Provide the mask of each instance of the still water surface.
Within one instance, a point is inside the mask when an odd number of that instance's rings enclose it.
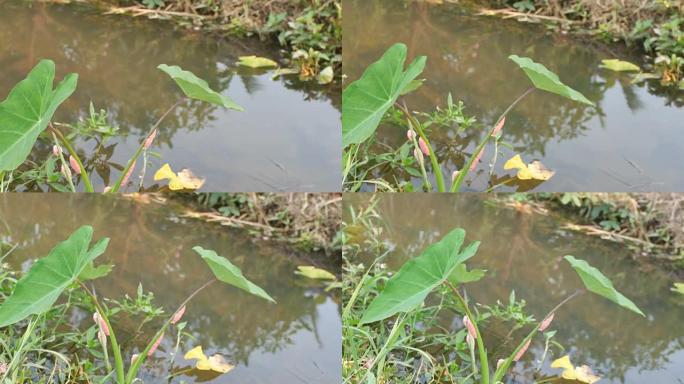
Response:
[[[110,113],[111,123],[120,127],[122,136],[109,141],[96,157],[91,156],[95,141],[79,142],[77,147],[99,166],[93,181],[100,190],[119,176],[116,165],[124,164],[157,119],[182,97],[182,93],[169,77],[155,68],[160,64],[178,65],[207,80],[211,87],[229,96],[245,108],[245,112],[237,112],[194,101],[184,103],[163,121],[153,150],[160,153],[161,160],[152,158],[155,167],[146,174],[145,186],[154,185],[152,175],[161,162],[169,162],[174,169],[189,168],[196,174],[207,179],[204,190],[237,191],[339,191],[341,129],[338,92],[332,87],[321,87],[312,82],[302,83],[290,77],[273,81],[272,73],[239,68],[235,64],[239,55],[257,55],[278,59],[278,47],[251,39],[222,40],[197,32],[177,31],[168,23],[133,18],[126,16],[103,16],[89,8],[0,0],[0,100],[44,57],[56,61],[58,80],[68,73],[75,72],[80,75],[77,91],[58,111],[54,121],[72,123],[87,113],[89,102]],[[34,159],[39,160],[48,153],[49,143],[43,140],[34,151]]]
[[[544,27],[495,18],[474,16],[457,5],[431,5],[424,2],[345,0],[343,64],[348,83],[360,77],[364,69],[394,43],[403,42],[409,47],[409,60],[418,55],[427,55],[426,69],[420,77],[427,79],[423,86],[406,100],[411,109],[428,112],[446,104],[447,94],[451,92],[455,100],[464,100],[467,114],[476,117],[481,124],[458,136],[455,129],[439,128],[430,133],[441,159],[445,159],[444,174],[451,175],[453,170],[460,169],[484,134],[508,105],[531,85],[521,70],[506,57],[512,54],[531,57],[559,75],[562,81],[581,92],[598,105],[595,109],[539,90],[529,96],[508,115],[502,138],[515,149],[502,148],[506,158],[501,157],[491,177],[488,165],[494,152],[492,147],[488,148],[474,180],[466,189],[482,191],[505,180],[512,173],[503,170],[503,162],[514,153],[520,153],[527,162],[538,159],[557,173],[552,179],[540,185],[508,185],[499,190],[578,191],[684,191],[684,176],[679,165],[684,163],[684,91],[668,93],[654,85],[631,85],[628,75],[609,72],[598,68],[601,59],[618,58],[639,62],[637,57],[618,51],[618,47],[596,46],[548,31]],[[405,141],[405,131],[386,125],[379,130],[380,140],[396,149]],[[408,176],[395,175],[402,180]],[[413,179],[416,186],[421,180]]]
[[[184,319],[188,324],[185,330],[197,339],[185,338],[186,346],[202,345],[207,354],[222,353],[236,368],[224,376],[180,375],[185,382],[239,383],[318,383],[337,384],[341,375],[341,322],[338,299],[327,293],[320,284],[314,284],[293,274],[297,265],[321,262],[321,255],[295,255],[281,246],[255,241],[244,233],[178,217],[183,208],[172,205],[147,204],[122,198],[90,195],[72,196],[53,194],[2,194],[0,198],[0,237],[7,242],[20,245],[5,261],[17,268],[27,268],[31,260],[46,255],[55,244],[65,239],[79,226],[89,224],[95,228],[94,238],[111,237],[107,252],[98,258],[98,263],[114,263],[116,268],[110,275],[95,282],[99,295],[120,300],[126,294],[134,297],[139,282],[145,290],[155,294],[155,304],[163,306],[167,312],[175,310],[182,300],[212,277],[211,271],[191,248],[196,245],[215,250],[241,268],[245,275],[272,295],[278,304],[272,304],[223,284],[214,284],[199,294],[188,306]],[[163,383],[170,371],[190,367],[181,355],[190,348],[183,347],[172,367],[167,361],[175,343],[175,333],[165,337],[151,365],[147,364],[141,376],[146,382]],[[134,346],[142,346],[153,334],[148,332],[134,341],[126,337],[127,361]],[[139,325],[134,319],[120,318],[114,326],[129,332]],[[88,314],[77,313],[71,318],[87,327],[93,324]]]
[[[478,239],[482,242],[476,255],[469,262],[469,267],[487,269],[487,276],[479,282],[468,286],[468,294],[480,303],[492,305],[498,300],[507,303],[510,290],[514,288],[517,298],[527,300],[527,311],[538,318],[545,315],[556,304],[582,286],[578,276],[561,257],[570,254],[587,261],[613,280],[615,287],[636,303],[648,316],[642,318],[596,295],[586,294],[572,301],[557,312],[551,328],[559,331],[554,339],[562,344],[576,364],[587,363],[604,378],[600,383],[676,383],[684,381],[684,299],[671,291],[672,278],[655,267],[637,265],[625,256],[631,252],[624,247],[595,238],[561,229],[562,222],[559,218],[522,212],[495,204],[482,195],[435,195],[430,199],[421,199],[409,194],[384,194],[378,201],[378,212],[382,219],[384,238],[394,249],[386,260],[390,269],[395,269],[458,226],[466,230],[466,244]],[[521,363],[517,364],[515,379],[509,383],[528,383],[543,351],[543,343],[537,339]],[[354,194],[345,199],[345,207],[368,203],[370,194]],[[493,329],[496,339],[503,340],[508,329]],[[450,316],[445,325],[460,329],[460,322]],[[550,368],[548,359],[542,372],[553,374],[559,372]],[[562,356],[556,350],[554,358]]]

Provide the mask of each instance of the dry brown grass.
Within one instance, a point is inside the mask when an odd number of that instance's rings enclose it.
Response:
[[[582,207],[577,207],[573,205],[564,205],[563,209],[569,209],[574,212],[581,212],[590,205],[609,204],[612,212],[627,211],[629,215],[619,220],[620,230],[602,228],[599,222],[602,218],[591,221],[587,225],[575,223],[569,223],[566,227],[610,240],[632,244],[641,250],[640,254],[659,259],[669,260],[680,264],[684,257],[684,194],[678,193],[589,193],[580,195],[584,198]],[[556,204],[562,195],[556,195],[550,200]]]
[[[600,31],[624,38],[632,31],[637,21],[650,19],[658,22],[666,19],[672,14],[672,10],[677,9],[680,13],[684,8],[684,0],[670,0],[666,2],[661,0],[534,0],[536,12],[528,13],[519,13],[520,16],[529,17],[539,16],[542,21],[546,18],[558,21],[566,21],[574,26],[590,31]],[[511,0],[496,0],[488,2],[494,7],[507,7],[506,11],[512,12],[507,16],[514,16],[515,11],[509,7],[515,2]]]
[[[220,213],[215,208],[189,209],[185,212],[185,216],[195,218],[228,226],[247,229],[260,236],[286,241],[306,250],[322,250],[330,252],[336,249],[335,239],[340,229],[341,221],[342,197],[341,193],[247,193],[249,203],[240,205],[239,214],[227,216]],[[227,196],[236,196],[240,194],[227,194]]]
[[[144,6],[141,1],[123,0],[103,0],[102,3],[109,7],[109,13],[128,13],[138,16],[144,15],[149,16],[153,15],[162,16],[197,16],[214,23],[239,25],[243,28],[250,31],[260,30],[266,23],[270,13],[286,13],[290,15],[296,14],[313,1],[307,0],[179,0],[166,1],[163,7],[151,9]]]

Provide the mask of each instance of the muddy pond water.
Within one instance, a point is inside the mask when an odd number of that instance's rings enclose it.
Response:
[[[46,255],[52,247],[82,225],[89,224],[95,228],[94,238],[111,237],[108,249],[97,261],[116,264],[110,275],[96,282],[95,287],[100,296],[121,300],[125,294],[135,297],[139,282],[145,291],[154,293],[156,304],[172,312],[185,297],[212,277],[210,270],[191,248],[196,245],[215,250],[240,267],[245,275],[272,295],[278,304],[272,304],[223,284],[215,284],[203,291],[190,303],[184,317],[188,324],[185,330],[192,338],[186,337],[181,351],[170,365],[169,360],[175,344],[175,334],[165,336],[159,351],[143,371],[141,378],[148,383],[167,383],[166,377],[170,372],[191,366],[182,357],[188,347],[202,345],[207,354],[222,353],[236,368],[223,376],[199,375],[196,371],[178,377],[172,382],[253,383],[338,383],[341,376],[341,319],[338,299],[324,291],[324,287],[293,275],[297,265],[319,263],[329,259],[320,255],[297,255],[280,245],[255,240],[246,233],[179,217],[184,207],[106,196],[71,196],[52,194],[3,194],[0,198],[0,237],[6,242],[18,244],[18,248],[4,261],[17,268],[27,268],[30,260]],[[131,341],[131,333],[139,324],[124,316],[113,325],[128,332],[125,343],[128,352],[153,336],[148,332]],[[93,324],[89,314],[76,312],[72,318],[74,322],[88,327]]]
[[[386,260],[389,268],[395,270],[453,229],[459,227],[467,230],[466,243],[477,240],[482,242],[477,253],[468,263],[471,268],[482,268],[488,271],[483,281],[467,286],[468,294],[480,303],[492,305],[498,300],[507,303],[511,288],[515,290],[516,297],[527,301],[527,311],[538,318],[545,315],[556,304],[582,286],[575,272],[561,257],[570,254],[585,260],[611,278],[617,289],[630,298],[647,314],[645,319],[595,295],[585,294],[557,311],[552,327],[558,331],[555,340],[562,344],[575,364],[589,364],[603,379],[600,383],[676,383],[684,380],[684,298],[670,291],[672,279],[656,267],[641,266],[629,260],[627,247],[561,229],[563,222],[557,217],[528,213],[506,207],[481,195],[435,195],[430,199],[419,199],[406,194],[385,194],[378,199],[377,209],[382,221],[383,238],[393,249]],[[514,376],[507,383],[530,383],[532,375],[543,352],[543,342],[537,340],[516,368]],[[345,197],[345,215],[350,205],[368,204],[370,194]],[[492,345],[501,345],[508,330],[499,326],[488,330],[496,339]],[[446,326],[461,329],[460,319],[446,313]],[[548,358],[541,372],[555,375],[560,371],[550,369]],[[562,356],[556,349],[553,359]]]
[[[557,173],[552,179],[539,185],[506,185],[497,190],[580,191],[675,191],[684,190],[684,176],[677,164],[684,164],[684,91],[666,91],[653,84],[632,85],[628,75],[609,72],[599,68],[601,59],[618,58],[638,63],[640,58],[616,47],[594,44],[547,30],[542,26],[491,17],[477,16],[458,5],[433,5],[423,2],[345,0],[343,64],[348,83],[360,77],[364,69],[394,43],[404,42],[409,48],[409,60],[418,55],[427,55],[426,69],[420,77],[426,79],[424,85],[406,100],[412,110],[431,112],[437,106],[444,106],[449,91],[455,100],[464,100],[466,114],[477,118],[480,124],[458,135],[455,128],[435,128],[430,135],[442,160],[445,176],[461,168],[484,134],[508,105],[531,85],[524,73],[507,57],[512,54],[529,57],[557,73],[562,81],[583,93],[596,104],[595,108],[573,102],[552,94],[536,91],[509,113],[503,133],[503,140],[511,144],[514,149],[502,148],[505,158],[500,157],[494,173],[490,176],[489,165],[494,151],[492,146],[487,149],[471,183],[464,189],[482,191],[500,183],[513,172],[503,170],[503,162],[514,153],[520,153],[527,162],[537,159]],[[405,140],[405,132],[393,126],[382,126],[379,131],[380,141],[397,149]],[[414,185],[420,185],[420,180],[413,178]],[[378,173],[388,179],[393,175]],[[405,174],[395,176],[409,180]]]
[[[245,112],[237,112],[194,101],[181,104],[162,124],[153,151],[160,153],[161,159],[150,157],[155,164],[147,173],[144,186],[155,185],[152,175],[159,165],[168,162],[176,171],[186,167],[207,180],[203,190],[238,191],[338,191],[340,183],[340,157],[341,127],[339,107],[340,98],[335,86],[319,86],[314,82],[300,82],[293,76],[272,80],[273,72],[244,69],[236,65],[238,56],[255,55],[279,59],[279,47],[255,38],[223,40],[200,32],[175,29],[167,22],[112,15],[105,16],[99,11],[74,5],[57,5],[0,0],[0,100],[44,57],[56,62],[58,80],[71,71],[80,74],[77,91],[58,111],[54,121],[72,123],[86,115],[91,100],[97,110],[104,109],[110,113],[110,123],[119,127],[120,135],[112,139],[94,156],[95,141],[77,142],[78,150],[98,166],[93,182],[100,191],[119,177],[117,166],[125,163],[156,120],[184,95],[169,77],[155,68],[160,64],[178,65],[207,80],[211,87],[230,97],[245,108]],[[39,140],[32,157],[39,162],[48,152],[48,140]]]

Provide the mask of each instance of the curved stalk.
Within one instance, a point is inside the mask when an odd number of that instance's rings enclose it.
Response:
[[[215,277],[197,289],[185,299],[171,315],[143,350],[139,353],[138,358],[135,359],[126,375],[124,383],[127,384],[132,384],[136,377],[138,370],[147,357],[147,355],[156,342],[164,333],[171,323],[171,321],[176,313],[199,293],[212,284],[217,281]]]
[[[486,144],[492,137],[492,135],[496,127],[507,114],[522,100],[536,89],[535,87],[531,87],[518,97],[500,116],[484,138],[476,148],[472,155],[453,181],[449,192],[454,192],[458,191],[465,177],[468,173],[472,165],[480,152],[483,151]]]
[[[93,301],[100,316],[105,322],[109,330],[112,349],[114,356],[117,381],[120,384],[124,384],[125,375],[124,370],[124,365],[120,347],[117,341],[114,330],[104,310],[101,306],[97,298],[86,286],[83,282],[79,281],[77,282],[91,298]]]
[[[456,287],[448,281],[444,282],[456,296],[463,307],[465,312],[475,329],[477,337],[476,340],[482,373],[481,384],[490,384],[489,376],[490,374],[487,353],[477,323],[465,300]],[[472,364],[475,364],[474,360]]]
[[[65,177],[69,175],[66,171],[64,172],[68,174],[63,176],[68,179],[67,180],[72,191],[72,192],[76,192],[76,190],[75,186],[71,177]],[[69,165],[66,161],[64,157],[63,153],[60,149],[59,154],[59,158],[63,167],[69,167]],[[51,132],[52,135],[56,145],[59,145],[59,141],[56,136],[54,132]]]
[[[421,173],[423,178],[423,181],[429,192],[432,188],[432,187],[428,179],[423,158],[421,157],[419,160],[419,164],[421,169]],[[415,150],[421,151],[418,142],[414,136],[412,140]]]
[[[85,190],[90,193],[94,192],[94,190],[86,170],[80,158],[76,152],[67,138],[57,129],[51,124],[49,124],[49,130],[58,137],[61,142],[62,142],[69,152],[73,157],[77,163],[80,169],[80,174],[83,181]]]
[[[536,334],[542,322],[554,313],[561,307],[571,300],[580,295],[585,293],[587,291],[583,289],[575,292],[566,298],[557,305],[550,311],[542,319],[532,330],[521,342],[511,354],[504,362],[500,367],[496,369],[494,376],[494,381],[495,383],[503,378],[514,358],[527,342],[533,338]]]
[[[405,105],[400,105],[399,107],[406,116],[409,123],[409,128],[414,128],[418,134],[424,141],[427,145],[432,168],[434,173],[437,186],[439,192],[446,192],[443,175],[436,156],[432,147],[427,137],[423,131],[422,126],[419,121],[412,116]]]
[[[185,98],[182,98],[169,108],[157,121],[150,129],[145,137],[140,143],[136,151],[127,163],[126,167],[122,171],[118,180],[112,187],[109,192],[114,193],[118,192],[125,177],[133,166],[141,154],[144,148],[145,142],[147,139],[161,123],[167,115],[171,113],[175,108],[185,101]]]

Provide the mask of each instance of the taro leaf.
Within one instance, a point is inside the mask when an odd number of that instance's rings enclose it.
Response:
[[[335,275],[323,269],[317,268],[313,266],[297,266],[298,270],[294,273],[310,279],[329,280],[336,280]]]
[[[0,171],[12,171],[26,160],[39,134],[46,128],[57,108],[76,90],[78,74],[68,74],[53,91],[53,83],[55,75],[55,63],[50,60],[41,60],[31,71],[26,78],[17,84],[10,92],[6,100],[0,103]]]
[[[597,269],[593,267],[583,260],[577,259],[570,255],[564,257],[576,271],[586,288],[590,291],[610,300],[619,305],[643,316],[645,316],[643,312],[630,300],[615,289],[611,281],[606,277]]]
[[[516,55],[512,55],[508,57],[517,64],[525,73],[532,82],[536,88],[550,92],[570,99],[579,102],[589,105],[594,106],[594,103],[587,99],[584,95],[562,83],[557,75],[546,68],[544,65],[537,63],[526,57],[520,57]]]
[[[449,282],[456,286],[462,284],[478,281],[487,274],[485,270],[478,269],[468,270],[466,264],[459,264],[454,270],[448,278]]]
[[[109,239],[105,238],[97,242],[92,248],[88,249],[92,238],[93,230],[91,226],[83,226],[73,233],[70,237],[53,248],[47,256],[36,261],[26,275],[18,281],[12,295],[8,297],[0,307],[0,327],[4,327],[20,321],[33,314],[40,314],[49,310],[64,290],[72,284],[92,261],[104,252],[108,244]]]
[[[640,67],[630,62],[620,60],[616,59],[604,59],[599,67],[614,71],[640,71]]]
[[[207,102],[235,110],[241,111],[245,110],[228,97],[217,92],[211,89],[206,81],[201,79],[191,72],[182,69],[178,66],[170,66],[165,64],[161,64],[157,68],[169,75],[176,83],[187,97],[198,100]]]
[[[79,280],[82,281],[92,280],[107,276],[113,270],[114,266],[113,264],[103,264],[96,267],[93,262],[87,264],[78,277]]]
[[[400,95],[407,87],[423,70],[426,60],[424,56],[418,57],[404,70],[407,53],[407,47],[400,43],[394,45],[385,52],[380,60],[370,65],[359,79],[350,84],[343,92],[343,115],[342,119],[343,139],[343,147],[356,143],[361,143],[371,137],[386,112],[395,102]]]
[[[388,280],[384,290],[374,299],[366,310],[361,320],[361,324],[370,323],[390,317],[399,312],[408,312],[421,304],[430,292],[446,281],[457,267],[475,254],[480,242],[474,242],[460,252],[465,236],[465,231],[461,229],[455,229],[445,236],[438,242],[428,247],[421,255],[406,262],[396,274]]]
[[[199,246],[196,246],[192,249],[201,256],[210,268],[217,279],[223,282],[275,303],[275,300],[270,296],[261,288],[244,277],[240,269],[225,258],[218,255],[214,250],[206,250]]]
[[[408,83],[400,93],[401,96],[408,94],[418,89],[424,84],[425,80],[426,79],[414,79]]]

